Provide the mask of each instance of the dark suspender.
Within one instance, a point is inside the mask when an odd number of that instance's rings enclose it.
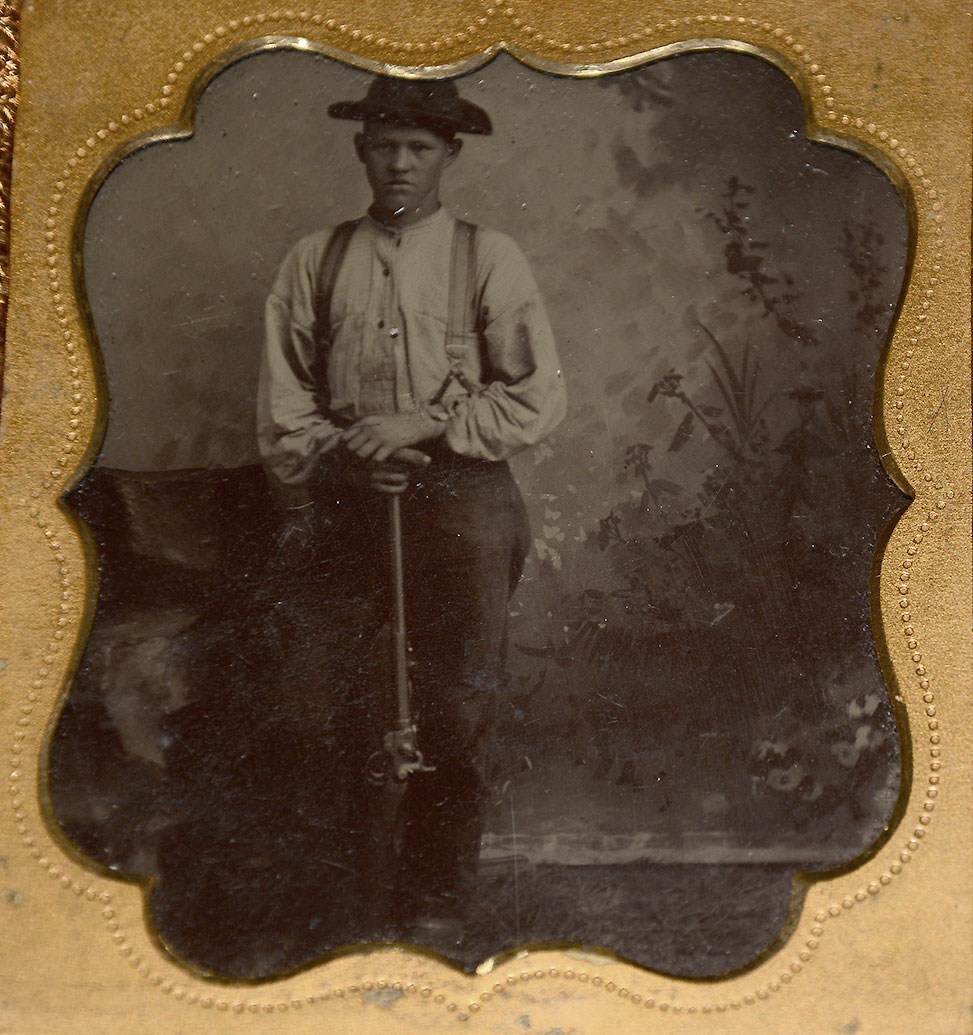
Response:
[[[461,366],[470,346],[470,337],[478,328],[478,312],[476,293],[476,239],[477,227],[469,222],[457,220],[455,226],[451,254],[448,316],[445,347],[449,363],[449,370],[445,379],[430,401],[430,406],[440,403],[451,382],[455,380],[471,395],[475,389],[463,372]]]
[[[454,231],[451,256],[449,310],[447,330],[447,353],[454,338],[475,329],[475,248],[476,226],[470,223],[458,220]]]
[[[469,336],[477,330],[477,313],[475,255],[477,226],[458,219],[455,225],[451,253],[447,325],[445,347],[450,366],[447,376],[429,404],[440,402],[449,384],[455,379],[471,394],[475,389],[459,367],[469,347]],[[316,369],[322,371],[326,369],[331,340],[331,306],[336,280],[351,238],[360,220],[340,223],[333,232],[324,252],[318,272],[315,300],[315,339],[317,346]]]
[[[317,366],[324,360],[326,365],[326,353],[330,349],[331,337],[331,304],[338,273],[352,235],[361,220],[351,220],[339,224],[333,232],[324,251],[318,273],[315,301],[315,327],[314,336],[318,347]]]

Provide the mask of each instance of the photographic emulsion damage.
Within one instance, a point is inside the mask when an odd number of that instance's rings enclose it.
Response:
[[[889,179],[860,155],[806,139],[802,98],[784,72],[754,55],[708,50],[583,79],[551,75],[504,56],[451,80],[384,79],[318,54],[280,48],[244,56],[213,77],[196,101],[192,132],[146,142],[107,173],[79,231],[80,268],[109,398],[107,429],[94,465],[67,501],[90,531],[99,582],[87,646],[48,743],[47,793],[52,821],[92,864],[145,884],[147,921],[168,951],[196,972],[245,981],[281,976],[345,947],[390,941],[428,948],[470,971],[488,957],[537,943],[595,947],[660,972],[706,978],[742,969],[773,948],[794,918],[805,882],[873,851],[894,816],[903,777],[902,743],[870,614],[870,572],[905,498],[884,470],[872,423],[875,384],[909,264],[906,208]]]

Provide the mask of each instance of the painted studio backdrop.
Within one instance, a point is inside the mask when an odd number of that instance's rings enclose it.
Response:
[[[871,424],[874,379],[902,285],[907,253],[906,210],[887,178],[859,156],[807,141],[799,93],[781,71],[753,56],[695,53],[600,79],[563,79],[529,70],[505,55],[460,80],[460,90],[493,116],[494,136],[469,139],[444,179],[444,202],[455,215],[508,233],[526,253],[541,288],[560,349],[571,409],[557,433],[513,463],[530,512],[534,548],[511,608],[508,694],[495,749],[505,775],[482,847],[483,920],[464,951],[467,966],[500,949],[552,939],[601,945],[657,969],[708,975],[743,965],[775,938],[785,918],[792,874],[838,866],[865,852],[891,819],[900,789],[900,746],[869,620],[869,573],[885,527],[905,502],[881,466]],[[254,443],[255,396],[265,297],[285,252],[302,235],[362,213],[370,197],[351,143],[355,126],[326,118],[330,101],[363,95],[369,76],[321,56],[282,50],[249,57],[218,74],[199,99],[192,139],[154,143],[120,163],[94,198],[84,238],[84,276],[111,400],[102,452],[74,499],[99,547],[101,587],[92,633],[50,749],[51,796],[56,820],[82,850],[105,866],[158,879],[150,909],[166,943],[199,966],[232,976],[264,976],[307,962],[332,946],[323,930],[309,930],[300,861],[314,851],[288,823],[256,851],[233,826],[233,808],[287,815],[281,773],[259,763],[261,737],[287,721],[287,701],[261,694],[261,665],[295,665],[295,646],[267,649],[260,619],[233,603],[260,579],[259,537],[272,513]],[[267,904],[281,881],[291,892],[290,911]],[[226,873],[251,882],[246,897],[227,891]]]

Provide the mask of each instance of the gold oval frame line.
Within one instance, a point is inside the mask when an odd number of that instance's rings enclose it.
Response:
[[[355,66],[375,71],[382,70],[397,74],[410,74],[417,77],[446,77],[479,67],[501,49],[506,49],[517,59],[539,70],[562,75],[590,76],[603,74],[695,49],[737,49],[765,59],[782,69],[796,84],[805,106],[809,128],[807,132],[809,139],[831,144],[861,154],[885,171],[908,200],[912,198],[912,183],[908,174],[902,170],[896,158],[883,150],[879,143],[870,143],[876,139],[882,143],[889,142],[888,147],[908,164],[912,156],[890,134],[859,118],[855,119],[848,115],[839,115],[835,112],[830,89],[823,81],[816,87],[805,82],[803,67],[777,51],[759,44],[748,43],[737,39],[729,40],[714,36],[699,39],[668,43],[664,45],[641,50],[635,55],[610,60],[603,63],[574,66],[564,66],[539,58],[527,59],[528,50],[496,42],[489,51],[482,51],[477,55],[449,65],[441,66],[399,66],[371,60],[342,52],[330,44],[313,42],[304,37],[292,37],[288,35],[274,36],[262,39],[272,39],[276,45],[286,45],[293,49],[305,49],[317,52]],[[74,451],[73,445],[80,433],[76,430],[83,423],[81,419],[83,398],[81,377],[83,373],[78,360],[78,344],[71,332],[71,320],[67,317],[61,294],[61,284],[56,241],[59,223],[60,205],[69,182],[80,173],[79,167],[85,158],[99,153],[102,148],[99,142],[109,140],[113,134],[121,132],[148,117],[152,117],[169,107],[169,99],[172,95],[171,82],[167,84],[159,98],[95,131],[71,157],[66,168],[60,177],[52,195],[47,224],[47,244],[50,287],[53,303],[58,320],[64,331],[69,366],[74,379],[73,386],[77,411],[72,407],[70,430],[66,434],[63,464],[60,458],[52,471],[51,479],[44,479],[43,494],[45,498],[52,492],[62,492],[77,480],[90,463],[95,446],[100,440],[106,418],[106,409],[102,404],[95,423],[89,434],[87,448],[81,458],[81,465],[67,484],[54,486],[75,461],[71,455]],[[808,940],[808,951],[801,951],[789,966],[784,967],[778,979],[772,977],[765,986],[751,995],[744,995],[738,1004],[749,1005],[777,991],[802,969],[801,965],[807,962],[824,930],[822,926],[830,918],[852,908],[856,902],[863,902],[868,895],[876,895],[880,887],[889,882],[902,871],[902,864],[893,862],[878,878],[846,898],[839,904],[832,904],[827,910],[818,912],[814,919],[815,925]],[[893,478],[901,487],[906,485],[909,493],[913,492],[906,479],[888,437],[883,412],[889,402],[886,396],[885,388],[890,374],[890,355],[893,339],[899,341],[900,331],[896,328],[894,335],[890,334],[879,364],[880,375],[877,380],[876,403],[873,415],[876,427],[876,438],[883,453],[887,450],[890,457],[896,457],[891,473]],[[905,274],[899,310],[899,322],[901,326],[908,298],[916,295],[919,289],[911,274],[913,247],[918,248],[920,241],[925,239],[925,235],[920,236],[921,229],[917,213],[912,205],[909,215],[910,235],[910,261]],[[122,952],[132,948],[115,918],[115,911],[110,907],[115,898],[108,892],[101,892],[97,889],[82,887],[81,894],[88,898],[94,898],[102,904],[109,933]],[[133,151],[158,139],[172,139],[184,134],[167,132],[162,128],[132,138],[110,154],[108,160],[112,167]],[[924,531],[929,532],[933,521],[946,506],[946,500],[952,498],[952,489],[944,488],[942,482],[929,472],[924,472],[923,479],[931,482],[936,480],[936,491],[943,494],[934,502],[935,509],[916,523],[919,530],[915,535],[921,537],[915,544],[917,549],[923,533],[922,526],[928,526]],[[63,569],[63,558],[58,558],[59,547],[54,536],[57,530],[49,519],[41,518],[39,501],[42,494],[39,489],[32,496],[33,501],[28,505],[37,524],[44,532],[56,559]],[[31,839],[31,844],[24,844],[31,849],[31,855],[37,847],[36,857],[51,876],[63,883],[68,879],[68,885],[74,888],[81,887],[77,880],[72,881],[69,874],[64,873],[56,861],[47,860]],[[924,806],[933,804],[934,795],[926,798],[919,820],[921,824],[913,833],[917,836],[911,840],[899,856],[912,855],[918,847],[920,831],[924,835],[932,809]],[[97,364],[98,351],[93,335],[84,333],[90,330],[90,317],[83,303],[79,302],[83,324],[81,339],[87,347],[88,356],[93,364]],[[228,51],[220,59],[196,71],[194,82],[202,82],[200,93],[209,79],[231,61],[223,61]],[[815,101],[819,96],[824,98],[829,123],[820,123],[813,120]],[[571,967],[566,968],[548,968],[543,977],[559,976],[570,981],[574,976],[581,980],[581,972],[573,975]],[[940,766],[938,743],[938,723],[929,727],[935,738],[932,742],[936,752],[932,757],[937,760],[930,764],[930,770],[936,775]],[[889,529],[889,536],[893,536],[907,521],[918,505],[916,500],[898,520],[895,529]],[[19,815],[18,823],[22,823],[26,816],[23,812],[23,803],[19,789],[14,791],[12,804]],[[52,643],[58,643],[63,637],[67,623],[60,617],[56,620],[65,624],[56,627]],[[70,252],[70,261],[75,278],[79,267],[75,264],[74,255],[76,240],[72,229]],[[926,196],[934,207],[938,204],[935,189],[923,182]],[[40,682],[41,686],[32,686],[32,692],[41,689],[46,683],[49,670],[39,671],[35,683]],[[929,685],[924,673],[918,673],[920,691],[926,691],[924,697],[929,696]],[[933,225],[941,235],[942,220],[937,208],[933,207]],[[516,977],[516,981],[537,979],[540,975],[536,972],[524,971]],[[246,50],[233,60],[237,60],[259,49],[241,41],[239,45]],[[222,1002],[226,1004],[226,1009],[236,1010],[238,1003],[218,999],[213,1004],[219,1009]],[[173,83],[179,79],[183,70],[176,70],[176,65],[185,63],[175,62],[167,78],[175,76]],[[223,42],[229,42],[225,29],[222,34],[218,32],[206,35]],[[899,434],[902,450],[909,450],[909,444],[903,429]],[[910,168],[921,183],[924,179],[921,169],[913,163]],[[862,866],[861,860],[856,860],[851,869],[837,871],[838,877]],[[715,1005],[705,1004],[698,1007],[700,1013],[718,1009],[719,1003]],[[898,827],[912,803],[911,796],[909,802],[904,803]],[[891,697],[895,705],[897,681],[890,684]],[[857,137],[849,127],[853,125],[857,129],[866,132],[867,136]],[[829,124],[836,129],[838,124],[846,128],[846,134],[828,129]],[[56,711],[63,701],[63,695],[54,704],[51,715],[56,715]],[[887,632],[887,624],[878,622],[875,631]],[[906,756],[903,752],[903,786],[906,781]],[[778,41],[789,39],[775,30],[774,39]],[[71,668],[76,665],[80,652],[77,645]],[[917,333],[908,341],[916,346],[921,335]],[[196,1001],[205,1006],[206,996],[197,996]],[[63,585],[67,593],[67,575],[62,571]],[[184,992],[183,998],[190,1002],[193,992]],[[635,1000],[638,994],[624,992],[628,993],[623,997]],[[904,611],[908,615],[908,593],[903,597],[906,604]],[[460,1009],[457,1003],[444,1004],[453,1007],[453,1012]],[[86,182],[91,185],[98,176],[98,172]],[[893,422],[892,428],[900,427],[905,421]],[[884,848],[884,844],[879,846],[869,859]],[[166,978],[157,983],[165,990]],[[604,987],[610,992],[615,990],[607,987],[613,982],[606,982]],[[32,699],[28,693],[27,702],[37,699],[36,692]],[[151,972],[145,975],[151,981],[155,977]],[[836,878],[832,875],[821,879],[830,881]],[[183,981],[191,981],[191,976],[183,975]],[[891,655],[886,661],[891,672]],[[921,312],[918,316],[921,322],[926,317]],[[187,96],[187,106],[192,99],[190,92]],[[730,21],[738,21],[728,16],[721,16]],[[13,756],[21,755],[23,751],[14,751]],[[70,680],[63,680],[61,686],[66,686]],[[169,990],[174,993],[178,990],[175,985]],[[85,868],[90,870],[90,864],[86,859]],[[755,969],[765,969],[762,962]],[[918,470],[922,470],[923,462],[919,461]],[[430,990],[434,1002],[438,997]],[[211,66],[216,69],[210,73],[206,72]],[[25,829],[21,836],[30,837]],[[691,1007],[687,1007],[688,1012],[697,1012]],[[253,1005],[249,1003],[244,1005],[249,1010]],[[737,1005],[737,1001],[733,1000],[728,1005]],[[914,449],[909,459],[915,459]],[[913,633],[907,631],[906,636],[913,637]],[[925,709],[930,717],[935,713]],[[17,781],[12,781],[11,787],[15,788]],[[757,21],[748,19],[755,27]],[[897,722],[901,721],[901,716],[896,714]],[[881,551],[876,554],[878,564]],[[903,702],[902,710],[904,716],[906,712]],[[557,975],[548,972],[557,969]],[[709,980],[722,981],[726,979],[720,978]],[[55,636],[57,631],[63,634],[59,637]],[[83,293],[78,296],[79,300],[84,298]],[[680,979],[682,984],[686,984],[686,979]],[[660,1010],[666,1004],[659,1003]],[[905,627],[910,628],[907,618]],[[638,997],[642,1002],[647,997]],[[205,49],[206,44],[196,54]],[[71,420],[77,422],[71,426]],[[933,702],[927,702],[931,708]],[[122,940],[118,937],[121,932]]]

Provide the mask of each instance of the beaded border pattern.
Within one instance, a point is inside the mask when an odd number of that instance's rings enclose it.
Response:
[[[208,1010],[235,1013],[282,1013],[320,1002],[389,989],[429,1001],[459,1020],[469,1020],[494,999],[526,982],[557,979],[601,989],[639,1007],[677,1014],[721,1014],[757,1004],[789,985],[812,959],[828,924],[876,894],[904,870],[926,835],[936,803],[941,767],[941,741],[931,677],[924,662],[912,615],[911,570],[926,536],[932,532],[955,492],[927,469],[909,439],[904,413],[910,363],[928,318],[940,269],[943,228],[942,199],[909,149],[887,131],[862,118],[838,113],[827,77],[802,44],[780,27],[750,17],[712,14],[674,19],[619,37],[585,45],[554,40],[521,19],[513,7],[486,7],[476,23],[439,41],[423,43],[400,42],[360,30],[313,12],[285,10],[232,19],[193,42],[172,65],[158,98],[100,127],[70,155],[50,199],[44,231],[49,288],[71,374],[71,408],[60,456],[26,503],[30,516],[45,539],[59,574],[61,601],[42,660],[21,705],[11,748],[10,800],[21,841],[40,867],[64,888],[100,906],[106,930],[119,952],[148,984],[175,999]],[[592,55],[704,26],[737,27],[761,36],[805,69],[823,96],[828,125],[858,130],[863,138],[906,166],[923,189],[929,206],[919,214],[931,220],[932,274],[923,285],[913,283],[910,295],[921,299],[895,385],[893,428],[903,450],[935,502],[926,507],[898,568],[901,633],[906,640],[927,722],[929,753],[926,788],[916,828],[888,869],[841,900],[817,912],[804,945],[776,976],[750,994],[699,1005],[663,1002],[581,969],[553,967],[512,971],[461,1005],[428,985],[378,979],[288,1000],[206,994],[154,971],[132,945],[116,917],[112,894],[66,871],[65,865],[46,857],[30,830],[24,799],[24,743],[37,699],[61,653],[77,576],[70,570],[51,520],[41,514],[39,500],[62,482],[79,445],[77,440],[83,404],[79,345],[72,331],[63,292],[71,274],[64,275],[55,240],[64,193],[82,161],[106,139],[169,107],[175,85],[195,57],[237,31],[283,23],[288,27],[306,25],[327,30],[335,41],[372,43],[407,55],[434,53],[445,45],[467,42],[492,18],[504,17],[518,34],[570,53]],[[11,125],[5,114],[4,129],[9,140]]]

